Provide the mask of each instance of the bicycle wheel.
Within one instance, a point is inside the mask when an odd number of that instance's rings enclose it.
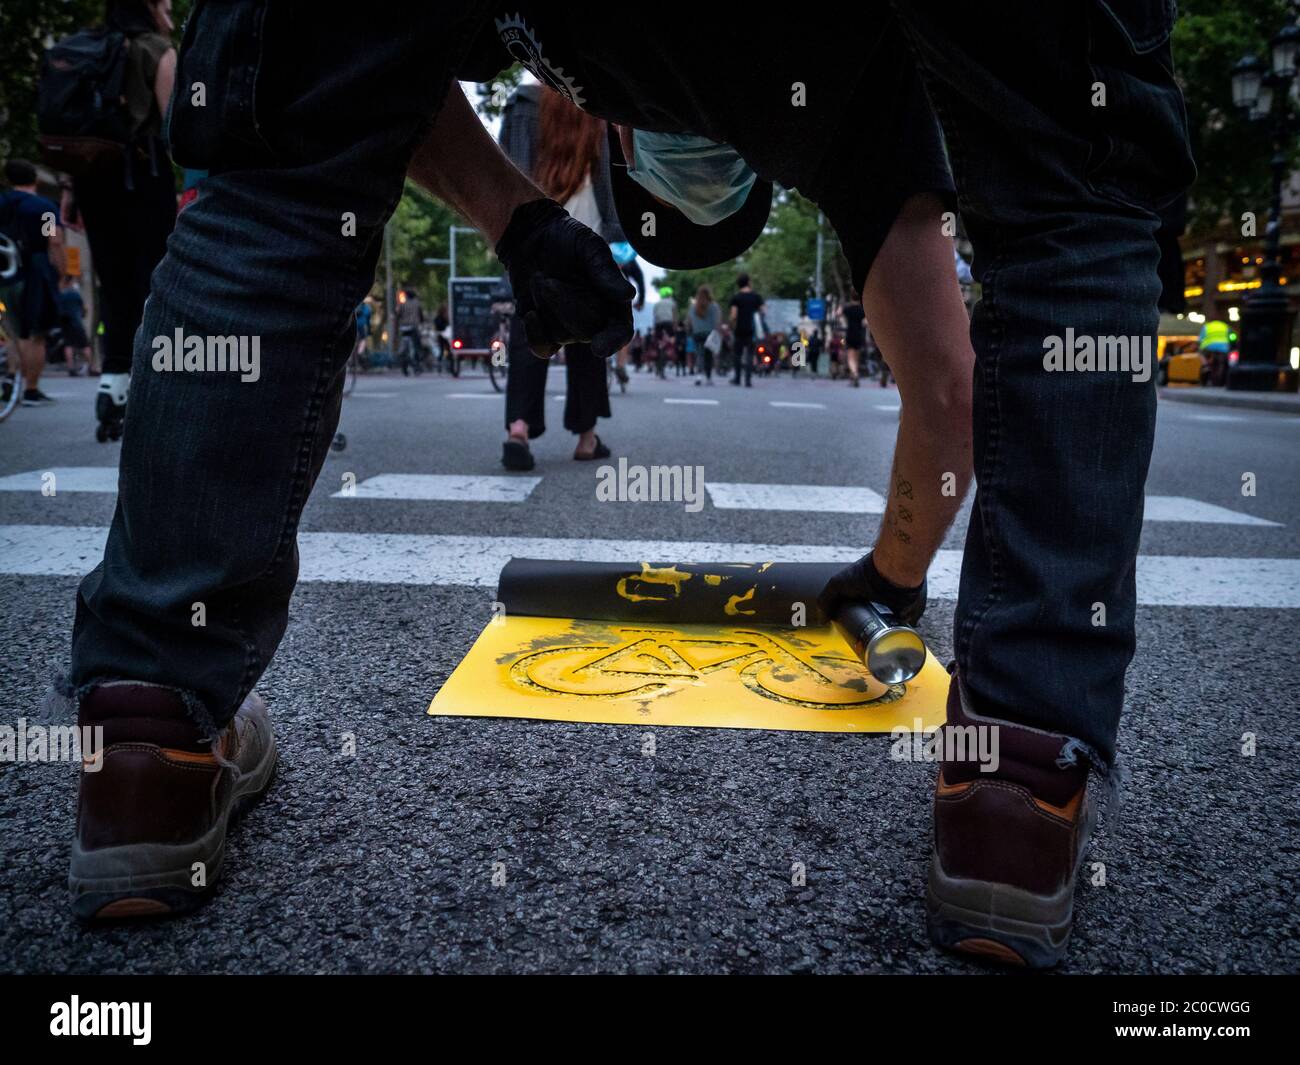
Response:
[[[9,392],[7,397],[0,393],[0,422],[5,421],[14,411],[18,407],[22,390],[22,384],[19,378],[15,377],[12,381],[6,378],[3,383],[9,386]]]
[[[355,347],[348,360],[346,368],[346,373],[343,394],[345,397],[351,395],[355,388],[357,382],[359,358]]]
[[[7,376],[9,366],[17,367],[19,362],[16,352],[16,341],[6,332],[0,333],[0,343],[3,353],[0,357],[0,366],[7,367],[0,375],[0,379],[8,389],[8,394],[0,393],[0,422],[6,420],[19,405],[23,388],[23,382],[20,368],[15,372],[12,378]]]

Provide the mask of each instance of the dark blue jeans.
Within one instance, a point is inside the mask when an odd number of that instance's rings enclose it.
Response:
[[[1072,328],[1076,336],[1146,338],[1153,352],[1158,320],[1156,206],[1184,190],[1194,177],[1182,98],[1174,81],[1168,43],[1173,20],[1172,0],[1135,0],[951,5],[937,0],[895,0],[891,5],[907,34],[947,141],[962,216],[975,250],[974,272],[983,293],[973,315],[975,499],[966,542],[953,638],[960,672],[977,712],[1065,734],[1082,742],[1103,769],[1113,759],[1126,673],[1135,645],[1135,565],[1155,422],[1154,371],[1142,382],[1125,372],[1053,372],[1044,367],[1045,344]]]
[[[297,523],[338,423],[346,361],[355,338],[354,309],[372,285],[385,222],[401,196],[409,156],[435,116],[476,21],[450,4],[404,5],[400,27],[383,18],[337,18],[325,6],[289,0],[202,0],[185,30],[168,133],[176,161],[210,171],[194,204],[182,212],[156,273],[135,348],[118,499],[103,561],[83,581],[79,590],[69,679],[82,692],[105,678],[130,678],[178,688],[205,729],[225,725],[261,675],[282,638],[298,570]],[[258,337],[261,366],[256,382],[225,372],[157,372],[153,367],[154,337],[172,337],[178,328],[185,336]],[[194,84],[206,86],[205,106],[193,107]]]
[[[412,5],[398,33],[372,19],[331,26],[313,5],[208,0],[192,19],[181,58],[171,136],[179,161],[214,171],[195,205],[182,214],[157,273],[137,344],[117,510],[103,562],[81,583],[71,677],[81,690],[107,678],[135,678],[180,688],[205,725],[226,722],[266,667],[283,633],[297,571],[297,523],[337,422],[344,365],[353,339],[353,310],[371,283],[385,220],[397,201],[412,147],[438,107],[474,19],[441,5]],[[974,317],[976,498],[966,549],[954,636],[961,672],[978,712],[1072,735],[1104,766],[1113,756],[1125,671],[1134,649],[1134,570],[1155,415],[1154,384],[1121,372],[1049,372],[1044,367],[1044,343],[1060,334],[1153,337],[1157,326],[1156,204],[1186,187],[1192,176],[1182,104],[1168,64],[1169,9],[1163,0],[948,5],[935,0],[864,3],[861,17],[900,20],[945,130],[983,297]],[[263,367],[256,383],[228,374],[151,372],[151,340],[181,327],[187,334],[260,336]],[[201,79],[208,83],[208,108],[190,108],[185,89]],[[746,84],[754,70],[738,61],[736,84]],[[194,603],[205,604],[206,626],[194,626]],[[1106,88],[1105,107],[1090,104],[1098,82]],[[356,216],[356,236],[342,235],[347,212]]]

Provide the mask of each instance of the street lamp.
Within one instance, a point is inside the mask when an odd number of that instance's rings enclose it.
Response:
[[[1260,271],[1260,286],[1245,299],[1241,317],[1239,361],[1229,367],[1227,386],[1231,390],[1266,391],[1280,390],[1295,391],[1300,377],[1290,366],[1289,343],[1293,319],[1285,289],[1280,282],[1280,241],[1282,221],[1282,189],[1289,163],[1289,151],[1297,125],[1292,105],[1300,62],[1300,31],[1293,11],[1284,27],[1270,40],[1270,63],[1266,64],[1254,55],[1245,56],[1234,65],[1231,78],[1233,103],[1253,122],[1267,123],[1272,142],[1270,203],[1265,235],[1265,249]]]
[[[1234,105],[1244,111],[1253,112],[1259,95],[1265,65],[1254,54],[1242,57],[1232,69],[1232,89]]]
[[[1271,41],[1273,73],[1284,80],[1295,78],[1300,60],[1300,28],[1293,22],[1284,27]]]

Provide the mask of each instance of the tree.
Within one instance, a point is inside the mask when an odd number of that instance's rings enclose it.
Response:
[[[675,301],[683,307],[701,284],[710,286],[715,298],[723,299],[734,290],[738,272],[750,273],[754,289],[771,298],[803,298],[811,294],[815,275],[817,206],[796,192],[776,189],[768,223],[751,248],[743,255],[729,262],[704,269],[687,271],[669,270],[663,283],[673,287]],[[823,226],[824,242],[823,287],[832,292],[845,291],[851,286],[849,267],[831,224],[827,220]]]
[[[430,196],[409,180],[390,223],[394,285],[402,287],[413,287],[418,291],[424,304],[432,309],[446,300],[449,266],[444,264],[425,265],[424,258],[448,258],[450,251],[450,226],[465,226],[464,221],[442,202]],[[457,271],[460,276],[499,276],[503,270],[492,249],[480,234],[457,234]],[[382,293],[383,279],[381,258],[377,297]]]
[[[1237,218],[1248,209],[1263,218],[1267,211],[1269,188],[1269,160],[1273,151],[1265,128],[1250,121],[1232,106],[1231,69],[1244,53],[1253,53],[1268,61],[1270,36],[1283,25],[1288,0],[1182,0],[1173,40],[1175,67],[1186,101],[1191,143],[1199,174],[1190,196],[1189,231],[1210,229],[1226,217]],[[1293,165],[1300,165],[1300,145],[1292,144]]]

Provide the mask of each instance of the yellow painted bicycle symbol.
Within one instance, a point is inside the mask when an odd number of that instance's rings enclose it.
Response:
[[[810,709],[831,710],[888,704],[904,696],[905,687],[880,685],[849,653],[805,651],[771,634],[752,630],[727,630],[725,635],[688,635],[676,630],[618,627],[617,642],[590,641],[543,649],[520,656],[510,667],[509,678],[518,687],[535,692],[581,698],[645,700],[695,688],[728,673],[759,697]]]

